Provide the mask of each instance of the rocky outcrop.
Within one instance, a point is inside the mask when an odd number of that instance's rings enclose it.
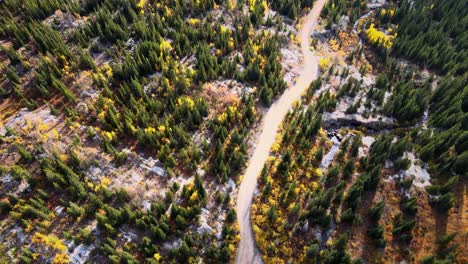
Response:
[[[335,112],[331,113],[327,112],[323,114],[323,126],[327,129],[331,128],[348,127],[364,127],[368,129],[375,130],[380,130],[391,129],[395,127],[395,123],[393,119],[384,116],[364,118],[361,114],[347,114],[340,112]]]

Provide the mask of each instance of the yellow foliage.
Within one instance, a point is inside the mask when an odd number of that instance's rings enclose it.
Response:
[[[153,256],[156,261],[158,261],[162,258],[161,257],[159,253],[155,253],[154,256]]]
[[[72,130],[76,129],[80,127],[80,124],[78,122],[74,122],[70,125],[70,129]]]
[[[249,11],[252,12],[254,12],[256,3],[259,0],[248,0]],[[268,4],[267,4],[266,0],[262,0],[260,4],[261,4],[264,10],[264,15],[265,13],[268,8]]]
[[[229,246],[228,247],[231,253],[235,253],[236,251],[236,246],[235,248],[234,244],[229,244]]]
[[[227,30],[227,29],[224,25],[220,25],[220,31],[221,33],[225,33]]]
[[[156,129],[152,127],[149,127],[144,129],[145,133],[149,135],[153,135],[156,131]]]
[[[187,96],[183,96],[183,97],[178,98],[178,100],[177,102],[179,106],[186,106],[190,109],[193,109],[194,107],[194,102],[191,98]]]
[[[330,39],[329,42],[329,44],[332,50],[334,51],[338,51],[339,47],[339,46],[336,39]]]
[[[137,5],[138,8],[141,9],[145,6],[146,2],[146,0],[139,0],[138,4]]]
[[[49,135],[47,134],[41,134],[40,137],[41,135],[41,140],[44,142],[48,141],[49,137]]]
[[[38,124],[38,130],[40,131],[44,131],[49,129],[49,126],[46,124],[42,124],[42,122],[39,126]]]
[[[34,126],[29,119],[26,119],[25,121],[25,125],[22,129],[26,131],[30,131]]]
[[[289,38],[290,38],[292,43],[294,44],[301,43],[301,39],[298,35],[292,34],[291,34]]]
[[[244,176],[242,175],[240,176],[239,177],[238,181],[240,184],[243,180]]]
[[[65,154],[60,154],[60,160],[64,161],[64,162],[68,160],[68,156]]]
[[[297,100],[294,100],[292,104],[293,106],[293,108],[297,108],[300,107],[302,103],[300,99],[295,99]]]
[[[311,189],[313,190],[317,190],[319,186],[317,182],[312,182],[311,185]]]
[[[114,101],[112,99],[105,97],[103,99],[103,110],[107,110],[110,106],[114,104]]]
[[[167,17],[171,17],[172,15],[172,11],[169,7],[168,9],[168,6],[164,6],[164,10],[166,18]]]
[[[62,252],[63,253],[56,254],[53,260],[53,264],[66,264],[70,262],[69,256],[66,253]]]
[[[319,177],[323,176],[322,175],[322,170],[320,168],[316,168],[314,171],[314,176]]]
[[[299,187],[300,189],[301,190],[305,192],[306,190],[305,185],[301,183]]]
[[[268,160],[266,161],[270,163],[275,161],[275,157],[274,156],[270,156],[266,159]]]
[[[66,65],[65,65],[62,70],[62,72],[65,74],[63,75],[68,75],[70,70],[70,66]],[[73,76],[73,73],[72,74]]]
[[[267,0],[262,0],[262,3],[261,3],[265,11],[264,14],[266,11],[267,9],[268,11],[268,5],[266,1]]]
[[[260,207],[260,213],[262,214],[258,216],[257,216],[259,220],[260,220],[262,219],[261,215],[268,215],[267,214],[269,209],[268,205],[265,204]],[[259,221],[262,222],[263,222],[263,221]]]
[[[109,140],[110,141],[114,141],[112,140],[116,139],[117,135],[116,137],[116,132],[114,131],[108,132],[110,131],[105,131],[102,136]]]
[[[232,50],[235,48],[235,44],[233,38],[231,37],[228,44],[229,49]]]
[[[106,77],[109,78],[111,77],[113,72],[112,73],[112,69],[109,64],[105,64],[100,68],[100,72],[104,74],[105,74]]]
[[[51,58],[50,60],[49,56],[45,56],[44,59],[47,63],[51,63]]]
[[[228,113],[225,112],[221,113],[219,116],[218,114],[218,119],[217,117],[219,123],[223,123],[227,118],[227,114]]]
[[[31,232],[34,228],[34,227],[29,221],[26,226],[25,230],[27,233]]]
[[[271,148],[271,151],[274,153],[278,152],[280,149],[280,144],[278,143],[274,143]]]
[[[190,197],[190,201],[193,202],[199,201],[198,200],[198,193],[196,190]]]
[[[389,36],[385,34],[385,33],[378,30],[374,27],[374,24],[371,24],[369,28],[369,29],[366,30],[366,34],[369,41],[372,45],[383,47],[383,48],[388,49],[392,47],[393,43],[392,40],[396,37],[394,36]]]
[[[233,105],[234,106],[228,106],[228,111],[234,114],[237,114],[237,106]]]
[[[278,257],[275,257],[271,258],[271,259],[270,263],[275,264],[283,264],[285,263],[284,260]]]
[[[106,188],[113,182],[107,177],[103,177],[100,182],[100,185],[105,188]]]
[[[255,4],[255,0],[248,0],[249,11],[252,12],[254,11]]]
[[[393,9],[390,9],[387,11],[388,10],[384,9],[381,11],[381,15],[384,15],[388,12],[388,13],[390,17],[393,17],[395,12],[395,9],[391,8]]]
[[[161,43],[160,44],[160,48],[163,50],[170,51],[172,48],[171,44],[169,44],[171,43],[163,39]]]
[[[253,224],[252,228],[255,234],[257,234],[261,232],[261,229],[257,226],[259,225]]]
[[[61,55],[60,58],[61,61],[64,62],[65,65],[68,65],[68,61],[67,61],[65,56],[63,55]]]
[[[296,187],[293,192],[296,197],[299,193],[299,188]]]
[[[321,58],[319,62],[319,66],[322,71],[324,71],[330,66],[331,62],[330,58]]]
[[[51,223],[49,220],[42,220],[44,221],[40,222],[41,225],[46,228],[50,227]]]
[[[31,239],[33,243],[40,244],[44,244],[62,252],[65,252],[67,248],[59,238],[54,235],[45,235],[38,232],[36,232]]]
[[[138,131],[137,130],[134,125],[130,125],[131,132],[134,134]]]
[[[275,205],[277,205],[278,202],[273,197],[269,197],[268,200],[268,204],[272,206]],[[265,206],[268,206],[266,203]],[[270,208],[266,208],[267,210]]]
[[[234,6],[235,8],[233,1],[234,0],[227,0],[227,5],[228,9],[232,11],[233,9],[234,11]]]
[[[188,21],[190,26],[191,25],[193,27],[198,26],[200,23],[200,19],[192,18],[191,17]]]

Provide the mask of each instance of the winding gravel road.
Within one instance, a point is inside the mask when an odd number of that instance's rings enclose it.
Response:
[[[292,105],[294,101],[300,98],[302,93],[306,90],[312,81],[318,77],[318,58],[310,51],[309,38],[311,31],[315,25],[326,0],[317,0],[312,9],[307,16],[302,28],[299,32],[299,36],[301,41],[301,48],[304,58],[302,68],[299,76],[294,86],[287,89],[277,101],[275,101],[263,119],[262,131],[257,141],[256,148],[250,160],[242,182],[240,186],[237,203],[237,215],[240,228],[241,239],[237,255],[236,263],[245,264],[263,263],[261,255],[256,245],[250,219],[250,210],[253,196],[257,183],[257,177],[260,173],[269,155],[270,149],[275,140],[278,128],[284,117]]]

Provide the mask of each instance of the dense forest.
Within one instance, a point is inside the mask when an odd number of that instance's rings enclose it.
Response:
[[[3,0],[0,5],[0,263],[235,263],[240,240],[236,201],[245,171],[262,128],[262,118],[281,95],[297,81],[303,60],[299,35],[303,20],[317,0],[78,0]],[[327,0],[310,37],[310,49],[317,58],[320,77],[311,84],[285,117],[259,178],[250,214],[256,244],[265,263],[466,263],[466,193],[468,165],[468,95],[467,52],[468,4],[459,0],[404,1]]]
[[[321,59],[322,78],[311,84],[308,91],[284,121],[280,134],[270,153],[270,157],[259,177],[259,192],[252,207],[252,220],[258,246],[266,263],[393,263],[403,259],[411,263],[465,263],[466,233],[459,229],[467,229],[463,217],[467,173],[466,122],[467,75],[466,70],[466,20],[468,12],[465,4],[459,1],[387,1],[381,7],[370,1],[328,1],[322,12],[322,26],[329,32],[326,40],[316,40],[314,48],[331,57],[330,51],[337,51],[334,59],[328,58]],[[362,41],[353,46],[353,38]],[[339,65],[340,58],[344,60],[346,66]],[[343,118],[330,121],[335,115]],[[367,82],[368,76],[375,76]]]
[[[466,21],[467,15],[466,4],[461,1],[433,1],[429,2],[421,1],[416,1],[413,6],[410,1],[402,1],[395,15],[394,22],[399,25],[398,34],[395,45],[392,50],[395,56],[403,56],[414,61],[422,66],[426,66],[438,71],[442,74],[463,75],[467,72],[467,44]]]
[[[212,263],[225,263],[233,258],[238,240],[235,222],[236,215],[231,198],[232,188],[223,188],[230,178],[236,180],[247,159],[246,141],[257,118],[257,106],[268,106],[285,88],[279,50],[288,39],[279,16],[266,16],[267,3],[260,1],[236,2],[230,1],[131,1],[115,0],[89,1],[10,0],[0,3],[1,74],[0,99],[8,109],[2,115],[2,121],[23,107],[33,112],[51,111],[37,123],[35,117],[30,128],[4,126],[5,132],[0,138],[2,161],[0,175],[13,179],[3,184],[1,196],[2,240],[10,237],[9,247],[16,243],[12,237],[20,230],[27,230],[26,240],[21,247],[8,248],[10,257],[25,263],[52,261],[58,263],[76,262],[77,244],[91,252],[91,259],[98,262],[127,263],[194,262],[197,258]],[[143,201],[148,204],[144,209],[134,190],[117,183],[113,175],[139,169],[135,164],[145,162],[153,164],[148,156],[158,160],[144,175],[151,178],[160,175],[161,180],[146,180],[162,189],[157,200]],[[206,206],[216,208],[208,218],[220,218],[219,234],[194,231]],[[299,10],[312,3],[293,4],[275,1],[273,6],[296,17]],[[227,93],[214,98],[206,90],[219,80],[226,80]],[[90,171],[105,165],[114,167],[116,172],[90,177]],[[234,91],[233,85],[256,88],[249,92]],[[9,188],[18,188],[26,183],[27,192],[10,192]],[[64,126],[47,124],[46,120],[64,120]],[[187,183],[180,182],[183,175],[192,177]],[[127,239],[122,234],[139,234]],[[91,149],[100,155],[86,154]],[[1,247],[2,254],[8,249]]]

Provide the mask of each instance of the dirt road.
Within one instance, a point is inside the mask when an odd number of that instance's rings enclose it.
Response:
[[[240,227],[241,239],[237,255],[236,263],[245,264],[262,263],[261,255],[256,246],[250,218],[250,210],[252,202],[252,198],[257,184],[257,178],[261,171],[269,155],[270,149],[275,140],[278,128],[284,117],[292,105],[294,101],[300,98],[302,93],[307,89],[309,85],[318,75],[318,58],[310,51],[309,38],[311,31],[315,25],[326,0],[317,0],[312,9],[307,16],[301,29],[298,34],[301,41],[301,48],[304,58],[302,68],[299,76],[294,86],[287,89],[278,100],[273,103],[263,120],[262,131],[257,140],[256,148],[250,160],[239,190],[237,205],[237,215]]]

